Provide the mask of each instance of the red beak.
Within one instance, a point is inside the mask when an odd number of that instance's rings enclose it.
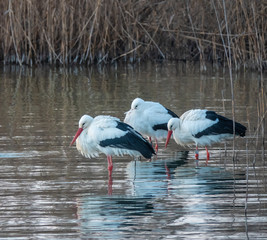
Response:
[[[70,146],[73,145],[73,144],[79,136],[83,130],[83,128],[79,128],[74,137],[71,143],[70,142]]]
[[[169,142],[171,136],[173,132],[174,131],[169,130],[167,135],[166,144],[165,142],[165,147],[166,149]]]

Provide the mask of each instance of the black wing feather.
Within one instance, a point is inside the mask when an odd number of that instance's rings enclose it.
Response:
[[[174,118],[179,118],[178,115],[177,115],[172,111],[170,109],[166,108],[168,112],[168,114],[169,114]]]
[[[162,124],[157,124],[152,127],[154,131],[155,129],[155,131],[158,130],[164,130],[168,131],[167,124],[168,123],[160,123]],[[167,108],[166,109],[168,113],[169,114],[174,118],[179,118],[174,112]]]
[[[155,131],[158,130],[164,130],[168,131],[167,124],[168,123],[163,123],[161,124],[157,124],[152,127],[154,131],[155,129]]]
[[[241,137],[245,136],[246,128],[246,127],[241,124],[237,122],[233,122],[233,121],[223,116],[219,115],[212,111],[207,111],[206,114],[206,118],[207,118],[214,121],[217,119],[219,119],[219,121],[213,125],[204,130],[200,132],[195,135],[196,138],[199,138],[205,135],[209,135],[228,134],[233,134],[233,124],[235,124],[235,134],[241,136]]]
[[[117,121],[117,128],[125,132],[128,132],[123,136],[118,138],[106,139],[100,142],[100,146],[103,147],[108,147],[106,146],[113,147],[139,151],[144,157],[150,159],[155,152],[152,146],[147,140],[143,138],[141,134],[136,131],[129,125],[125,123]]]

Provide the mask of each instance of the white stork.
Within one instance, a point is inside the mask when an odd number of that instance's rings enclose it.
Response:
[[[113,169],[112,156],[120,156],[125,155],[138,156],[142,156],[148,159],[150,159],[155,152],[151,144],[129,125],[120,121],[119,119],[111,116],[107,116],[101,115],[94,118],[87,115],[83,115],[79,121],[79,128],[77,132],[70,145],[72,145],[76,140],[76,146],[79,152],[86,157],[90,158],[95,157],[99,155],[99,153],[104,153],[107,157],[109,174],[111,177],[112,169]]]
[[[167,125],[168,121],[172,118],[179,118],[176,114],[159,103],[158,102],[146,101],[140,98],[135,98],[131,105],[131,109],[124,114],[126,114],[124,122],[132,126],[136,131],[140,132],[143,136],[147,136],[151,142],[152,137],[156,142],[155,148],[157,153],[158,149],[158,139],[165,138],[167,137],[167,131],[168,133]]]
[[[207,163],[210,156],[207,147],[214,143],[217,143],[229,138],[233,138],[233,126],[235,130],[235,135],[245,137],[246,127],[239,123],[233,121],[223,116],[217,114],[216,112],[203,109],[193,109],[186,112],[179,118],[171,118],[168,123],[168,135],[166,141],[165,147],[167,147],[169,141],[172,134],[173,133],[176,143],[180,145],[187,146],[194,144],[196,145],[196,152],[195,156],[198,165],[198,146],[203,146],[206,148],[207,158]]]

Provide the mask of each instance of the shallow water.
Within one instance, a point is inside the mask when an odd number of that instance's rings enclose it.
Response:
[[[235,110],[235,119],[248,127],[246,138],[236,138],[234,153],[232,141],[216,145],[210,148],[211,159],[207,167],[205,163],[205,149],[200,149],[200,169],[195,169],[194,149],[178,147],[172,140],[166,150],[161,141],[158,156],[149,161],[143,159],[137,160],[127,156],[113,158],[114,166],[112,180],[108,176],[106,156],[86,160],[75,148],[69,145],[77,129],[78,120],[85,113],[92,115],[109,114],[123,119],[133,99],[138,96],[148,100],[158,101],[180,115],[185,111],[192,108],[205,108],[216,111],[228,117],[232,117],[231,92],[228,74],[210,68],[206,74],[200,73],[197,66],[173,63],[165,64],[154,64],[149,63],[136,66],[115,66],[103,68],[51,68],[21,69],[14,67],[3,68],[0,72],[0,199],[0,238],[23,239],[178,239],[267,239],[267,227],[266,154],[262,146],[262,132],[258,125],[258,115],[260,104],[257,73],[234,74]]]

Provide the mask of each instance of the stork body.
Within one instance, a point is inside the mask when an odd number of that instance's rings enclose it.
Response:
[[[166,138],[168,130],[167,128],[167,124],[170,119],[174,117],[178,117],[176,114],[159,103],[158,102],[146,101],[140,98],[135,98],[131,105],[131,109],[127,112],[125,117],[124,122],[132,126],[136,131],[140,132],[143,136],[147,136],[150,140],[153,139],[157,142],[155,148],[158,152],[158,139]]]
[[[121,156],[125,155],[136,156],[142,156],[146,158],[150,159],[155,152],[153,148],[149,142],[145,139],[136,131],[132,127],[127,124],[122,122],[117,118],[110,116],[101,115],[94,118],[87,115],[83,115],[79,122],[79,128],[76,134],[71,143],[71,146],[76,140],[76,146],[79,152],[86,157],[90,158],[99,156],[100,153],[103,153],[107,156],[109,173],[111,174],[113,166],[112,160],[112,156]]]
[[[204,109],[194,109],[186,112],[179,118],[173,118],[169,120],[168,125],[168,134],[165,145],[166,147],[173,132],[176,143],[180,145],[185,146],[196,145],[196,160],[198,160],[198,147],[203,145],[206,149],[207,153],[207,162],[209,159],[209,153],[207,147],[211,145],[233,137],[233,127],[234,127],[236,135],[243,137],[245,137],[246,127],[239,123],[231,120],[225,117],[220,115],[213,111],[209,111]]]

